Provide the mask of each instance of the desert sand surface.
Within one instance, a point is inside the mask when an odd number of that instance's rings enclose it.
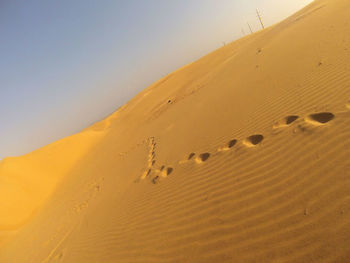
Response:
[[[126,262],[239,262],[350,262],[350,0],[316,0],[307,7],[278,24],[229,44],[163,78],[143,91],[109,117],[77,134],[20,157],[5,158],[0,164],[0,263],[99,262],[103,263]]]

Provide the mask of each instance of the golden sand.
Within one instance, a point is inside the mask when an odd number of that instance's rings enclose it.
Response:
[[[146,89],[108,118],[79,133],[21,157],[5,159],[0,164],[0,263],[36,263],[61,262],[83,263],[92,262],[260,262],[350,262],[350,0],[318,0],[282,22],[259,32],[234,42],[171,74]]]

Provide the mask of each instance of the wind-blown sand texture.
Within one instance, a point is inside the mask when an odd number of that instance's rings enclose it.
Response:
[[[279,24],[234,42],[171,74],[147,88],[111,116],[76,135],[69,137],[25,156],[3,160],[0,165],[0,263],[97,262],[209,262],[350,262],[350,0],[318,0]]]

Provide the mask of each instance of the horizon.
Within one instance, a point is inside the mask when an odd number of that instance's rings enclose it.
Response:
[[[218,5],[208,0],[179,1],[175,3],[166,3],[155,0],[144,3],[138,3],[134,0],[126,3],[110,1],[99,3],[78,1],[72,4],[67,1],[56,3],[28,3],[20,5],[17,1],[1,3],[0,31],[4,39],[0,46],[2,60],[0,64],[1,94],[0,119],[2,126],[0,160],[6,157],[22,155],[77,132],[109,115],[123,105],[141,91],[159,79],[179,68],[194,61],[228,43],[236,40],[242,37],[242,29],[248,34],[248,22],[255,31],[260,30],[260,23],[254,10],[258,7],[266,27],[279,22],[308,4],[313,0],[289,0],[281,3],[276,0],[257,0],[249,2],[225,0]],[[201,3],[201,9],[197,9],[197,3]]]

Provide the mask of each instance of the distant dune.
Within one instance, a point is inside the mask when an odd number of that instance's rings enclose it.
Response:
[[[60,262],[64,263],[113,262],[201,262],[250,262],[350,262],[350,27],[350,0],[319,0],[280,23],[227,45],[160,80],[146,89],[109,117],[77,134],[52,144],[27,155],[3,160],[0,165],[0,263],[38,263]]]

